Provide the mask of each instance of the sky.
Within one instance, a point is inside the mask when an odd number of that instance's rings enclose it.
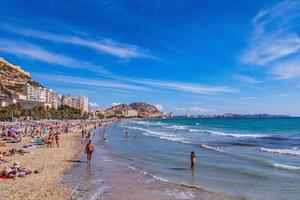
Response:
[[[128,1],[90,0],[62,1],[56,0],[32,1],[11,0],[1,2],[0,13],[0,56],[30,72],[33,78],[44,86],[63,94],[88,96],[92,106],[105,108],[117,103],[146,102],[153,104],[165,112],[172,112],[176,114],[221,114],[227,112],[246,114],[251,113],[287,114],[300,117],[300,1],[294,0],[277,1],[271,0],[200,0],[196,1],[186,0],[134,0]]]

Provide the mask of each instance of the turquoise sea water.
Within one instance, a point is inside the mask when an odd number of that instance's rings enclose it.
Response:
[[[168,119],[146,120],[125,120],[107,129],[107,145],[113,154],[130,165],[134,169],[146,173],[163,181],[199,186],[216,191],[243,196],[253,199],[292,199],[299,199],[300,193],[300,118],[284,118],[282,119]],[[190,162],[189,158],[191,150],[197,154],[197,165],[194,171],[189,170]],[[129,138],[124,137],[125,130],[129,132]]]

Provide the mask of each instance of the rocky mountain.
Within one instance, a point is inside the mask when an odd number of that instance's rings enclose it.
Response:
[[[1,87],[0,93],[8,95],[15,94],[19,94],[23,92],[23,90],[24,86],[28,83],[34,86],[40,86],[40,84],[34,81],[31,77],[29,73],[24,70],[19,66],[13,64],[9,62],[2,58],[0,58],[0,89]]]
[[[159,111],[156,107],[147,103],[137,102],[139,103],[133,103],[129,105],[133,110],[137,111],[139,117],[146,118],[153,118],[162,117],[163,115],[163,113]]]
[[[109,115],[113,115],[120,116],[125,115],[128,110],[132,110],[132,108],[126,104],[121,104],[113,106],[112,107],[104,111]]]
[[[129,105],[126,104],[122,104],[114,106],[104,111],[105,115],[108,116],[127,117],[131,117],[150,118],[156,118],[163,117],[163,113],[160,112],[155,106],[145,103],[133,103]]]

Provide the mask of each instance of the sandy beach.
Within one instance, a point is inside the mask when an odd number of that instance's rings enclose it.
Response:
[[[60,136],[60,147],[47,148],[45,145],[40,148],[30,148],[28,153],[23,154],[25,155],[18,154],[4,158],[9,162],[0,165],[2,170],[4,166],[10,166],[16,162],[20,162],[22,167],[30,168],[39,172],[37,175],[33,173],[22,178],[19,177],[15,179],[0,180],[1,192],[1,200],[17,199],[65,199],[70,194],[70,190],[60,184],[60,181],[64,170],[70,169],[74,163],[71,161],[84,151],[80,143],[81,139],[80,130],[75,128],[71,130],[69,134],[64,134]],[[24,145],[30,144],[31,138],[26,137],[19,143],[7,144],[7,148],[1,147],[0,151],[13,148],[19,149]]]

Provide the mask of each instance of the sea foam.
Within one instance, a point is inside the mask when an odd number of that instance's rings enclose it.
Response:
[[[229,133],[214,131],[209,130],[205,130],[203,131],[214,135],[227,137],[242,138],[264,138],[268,137],[268,135],[256,134],[241,134]]]
[[[196,197],[194,193],[192,191],[188,191],[180,190],[176,188],[172,188],[174,189],[169,189],[165,190],[165,193],[166,195],[175,197],[175,199],[194,199]]]
[[[143,135],[147,136],[156,137],[160,139],[176,142],[184,143],[186,144],[190,143],[186,138],[178,136],[178,135],[171,134],[167,132],[155,131],[143,128],[136,127],[124,126],[123,127],[132,129],[141,131]]]
[[[224,149],[217,147],[215,147],[207,145],[201,145],[201,147],[211,150],[220,152],[224,153],[225,152]]]
[[[285,170],[294,171],[300,171],[300,166],[294,166],[281,164],[275,163],[273,163],[273,166],[276,168]]]
[[[260,148],[261,151],[270,152],[268,153],[284,154],[296,156],[300,156],[300,149],[296,147],[288,149],[272,149],[264,148]]]

